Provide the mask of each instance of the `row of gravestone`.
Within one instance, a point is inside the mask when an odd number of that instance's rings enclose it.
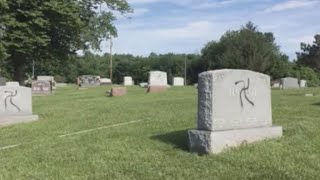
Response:
[[[246,70],[235,70],[225,69],[221,70],[204,72],[199,75],[198,90],[198,105],[197,128],[188,131],[188,138],[190,151],[202,154],[209,153],[219,153],[228,148],[238,146],[244,143],[250,143],[266,139],[282,137],[282,126],[272,126],[271,90],[270,85],[270,77],[266,75]],[[166,89],[167,85],[166,80],[166,74],[162,72],[151,72],[149,79],[149,91],[157,91]],[[115,96],[123,95],[127,93],[125,88],[119,87],[112,89],[111,93]]]
[[[282,78],[279,80],[272,82],[272,87],[275,88],[287,89],[291,89],[306,88],[307,86],[307,81],[302,79],[300,80],[299,80],[296,78],[288,77],[284,77],[286,78]]]
[[[107,78],[100,78],[100,76],[88,75],[82,75],[84,76],[79,76],[77,79],[77,85],[80,87],[89,87],[112,84],[111,80]],[[162,84],[168,85],[167,82],[167,74],[166,72],[156,71],[151,71],[149,74],[149,83],[140,83],[140,87],[145,87],[149,85],[164,85]],[[131,86],[135,84],[131,76],[125,76],[123,79],[123,85],[126,86]],[[184,78],[180,77],[174,77],[173,80],[173,86],[184,86]]]
[[[188,138],[190,151],[200,153],[219,153],[228,148],[238,146],[244,143],[249,143],[266,139],[282,137],[282,127],[272,125],[271,91],[270,84],[270,77],[266,75],[246,70],[235,70],[225,69],[221,70],[204,72],[199,75],[198,90],[198,108],[197,125],[196,129],[188,130]],[[0,96],[1,100],[0,109],[1,119],[10,120],[20,117],[31,119],[37,119],[37,116],[32,115],[32,111],[31,88],[21,87],[0,86]],[[162,72],[151,72],[149,79],[149,87],[167,87],[166,74]]]

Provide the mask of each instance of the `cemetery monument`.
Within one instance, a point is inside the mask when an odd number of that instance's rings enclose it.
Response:
[[[282,136],[282,127],[278,126],[272,126],[271,94],[270,83],[270,77],[266,75],[246,70],[238,70],[225,69],[221,70],[204,72],[199,75],[198,94],[198,108],[197,129],[188,131],[189,141],[189,145],[191,152],[204,153],[219,153],[229,147],[235,147],[240,145],[245,142],[249,143],[269,138],[274,138]]]

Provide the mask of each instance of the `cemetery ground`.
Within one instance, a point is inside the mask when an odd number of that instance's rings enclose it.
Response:
[[[197,98],[197,89],[193,87],[171,87],[167,92],[156,94],[146,94],[144,89],[136,87],[128,87],[128,95],[120,97],[107,97],[105,91],[111,87],[90,88],[83,90],[76,90],[76,86],[69,86],[55,91],[54,95],[33,97],[33,113],[39,115],[39,121],[0,128],[0,179],[156,179],[320,179],[320,89],[288,90],[272,90],[273,125],[283,125],[284,135],[281,139],[268,140],[225,151],[218,155],[203,155],[191,154],[188,150],[187,130],[196,127]],[[309,93],[313,93],[314,97],[305,97]]]

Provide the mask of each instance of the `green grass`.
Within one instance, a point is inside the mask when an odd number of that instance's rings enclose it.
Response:
[[[199,156],[188,152],[187,143],[187,129],[195,128],[196,121],[197,101],[196,89],[194,87],[172,88],[167,92],[158,94],[146,94],[143,89],[136,87],[129,88],[127,96],[110,98],[105,96],[106,87],[78,90],[74,86],[58,89],[53,96],[33,97],[34,113],[40,116],[39,121],[0,128],[0,147],[17,144],[21,145],[11,149],[0,150],[0,179],[320,179],[320,89],[292,90],[287,91],[273,90],[272,95],[273,123],[284,127],[284,135],[281,139],[271,140],[243,146],[225,152],[219,155]],[[105,126],[128,122],[137,120],[138,122],[60,138],[59,135]],[[305,97],[304,93],[314,93],[315,97]]]

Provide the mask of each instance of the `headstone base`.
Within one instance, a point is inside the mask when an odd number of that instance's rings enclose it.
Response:
[[[189,147],[191,152],[203,154],[217,154],[230,147],[236,147],[244,143],[250,143],[267,139],[281,137],[282,135],[282,126],[273,126],[271,127],[252,128],[248,129],[227,130],[225,131],[213,131],[191,130],[188,131],[189,143]]]
[[[168,86],[149,86],[147,90],[148,93],[156,93],[165,92],[167,90]]]
[[[0,118],[0,126],[6,126],[14,124],[22,123],[26,123],[38,120],[38,115],[1,115]]]

